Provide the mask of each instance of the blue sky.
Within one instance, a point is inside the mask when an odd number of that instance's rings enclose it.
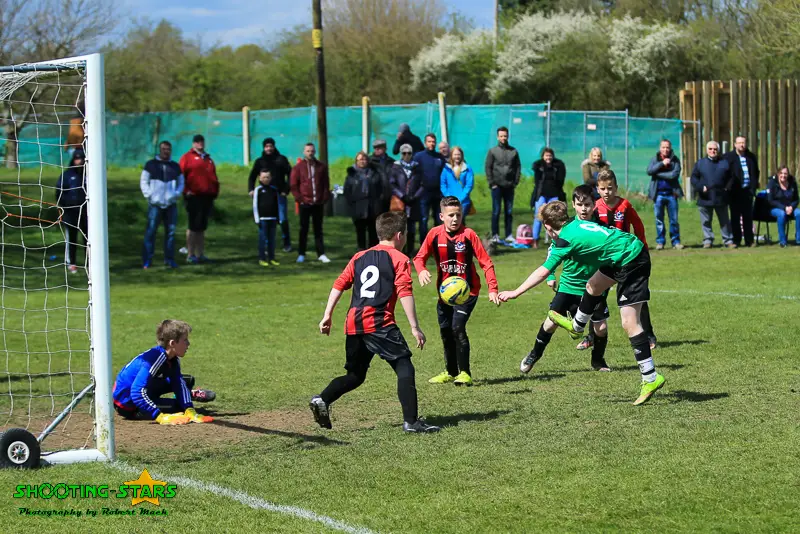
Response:
[[[146,18],[156,21],[166,19],[181,28],[187,36],[200,38],[204,47],[218,43],[236,46],[249,43],[267,44],[277,32],[301,24],[311,23],[311,0],[198,0],[192,2],[184,0],[125,0],[124,5],[128,15],[135,19]],[[468,17],[478,26],[491,26],[494,0],[443,0],[448,9],[460,12]]]

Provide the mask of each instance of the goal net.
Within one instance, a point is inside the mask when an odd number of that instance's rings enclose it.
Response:
[[[41,443],[42,459],[50,463],[114,459],[114,439],[111,398],[111,372],[106,191],[103,56],[95,55],[0,68],[0,359],[0,464],[26,466],[34,465]]]

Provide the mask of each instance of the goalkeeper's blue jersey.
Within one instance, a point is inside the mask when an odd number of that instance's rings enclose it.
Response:
[[[135,408],[155,419],[161,412],[154,401],[148,394],[148,388],[154,379],[167,379],[172,387],[179,408],[183,410],[193,406],[190,392],[181,375],[179,358],[168,359],[165,349],[159,345],[139,355],[126,365],[118,374],[114,386],[113,398],[116,405],[126,409],[131,409]]]

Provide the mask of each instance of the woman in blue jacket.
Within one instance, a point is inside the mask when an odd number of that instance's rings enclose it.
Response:
[[[796,181],[794,177],[790,175],[789,170],[786,166],[781,166],[776,176],[769,178],[767,192],[772,216],[776,218],[778,227],[780,246],[785,248],[788,244],[786,232],[787,221],[795,219],[795,231],[796,245],[800,245],[800,211],[797,206],[800,202],[800,198]]]
[[[67,253],[66,262],[70,273],[74,274],[78,272],[77,262],[78,232],[82,235],[85,244],[88,234],[85,175],[85,154],[82,148],[78,148],[73,153],[68,167],[57,180],[56,187],[56,203],[62,210],[61,222],[65,229],[67,244]]]
[[[472,168],[465,161],[463,150],[458,146],[454,146],[451,150],[449,162],[445,166],[442,171],[440,179],[440,189],[443,196],[454,196],[459,199],[462,205],[463,221],[466,225],[466,219],[471,207],[471,202],[470,195],[474,185],[474,174]]]

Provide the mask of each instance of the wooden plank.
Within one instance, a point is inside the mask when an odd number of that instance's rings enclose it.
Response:
[[[700,96],[701,86],[696,82],[692,82],[692,111],[693,115],[692,119],[694,123],[693,127],[694,135],[693,134],[694,144],[692,148],[693,158],[693,162],[696,162],[700,156],[699,155],[698,149],[701,142],[702,130],[702,124],[698,122],[701,116],[701,111],[700,106],[701,100]]]
[[[749,116],[748,83],[746,80],[738,80],[740,99],[739,103],[740,123],[739,134],[748,137]]]
[[[712,93],[711,89],[712,83],[709,81],[702,81],[702,93],[701,97],[702,105],[701,111],[702,115],[702,122],[701,126],[702,132],[702,142],[703,146],[713,138],[712,109]]]
[[[720,105],[719,82],[713,81],[711,84],[711,139],[718,141],[721,146],[720,125],[720,117],[719,115]]]
[[[716,115],[715,120],[716,126],[715,137],[722,145],[723,141],[730,151],[731,125],[731,96],[730,91],[724,89],[726,85],[722,82],[717,82],[716,101]]]
[[[787,133],[788,129],[787,92],[788,80],[780,80],[778,88],[779,118],[778,131],[779,155],[778,160],[780,165],[788,165],[789,158],[788,155],[788,138]]]
[[[740,127],[740,100],[739,83],[734,80],[730,80],[730,142],[732,147],[733,145],[735,137],[739,135]]]
[[[795,126],[796,112],[795,102],[796,98],[796,80],[786,80],[786,95],[787,121],[785,135],[787,143],[786,152],[786,157],[785,162],[792,173],[796,176],[796,128]],[[761,184],[765,183],[764,179]]]
[[[770,173],[776,173],[778,164],[778,124],[777,81],[773,80],[768,80],[768,102],[769,124],[769,165]]]
[[[768,123],[767,104],[768,100],[767,95],[767,82],[763,80],[758,82],[759,88],[759,129],[758,133],[759,145],[759,151],[758,155],[759,163],[759,167],[763,173],[769,173],[768,142]]]
[[[748,111],[748,136],[750,150],[756,154],[756,159],[758,159],[758,155],[760,151],[758,135],[758,83],[754,80],[748,80]]]
[[[794,88],[794,100],[791,106],[794,111],[794,118],[793,125],[789,127],[789,130],[794,133],[789,141],[794,143],[794,149],[792,152],[794,159],[794,164],[791,169],[796,172],[800,166],[800,127],[797,123],[800,119],[800,82],[797,80],[792,80],[792,85]],[[764,180],[764,185],[766,185],[766,180]]]

